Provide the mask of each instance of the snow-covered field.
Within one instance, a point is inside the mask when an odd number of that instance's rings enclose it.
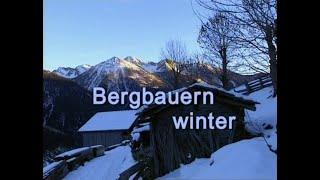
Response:
[[[136,163],[132,157],[131,154],[131,150],[129,146],[120,146],[112,150],[105,152],[105,155],[91,160],[91,161],[85,163],[84,166],[80,166],[77,170],[72,171],[63,179],[68,180],[113,180],[117,179],[118,175],[122,172]]]

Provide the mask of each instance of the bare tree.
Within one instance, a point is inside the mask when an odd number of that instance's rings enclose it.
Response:
[[[214,64],[222,69],[219,74],[220,74],[220,78],[222,85],[224,89],[228,89],[228,84],[229,80],[228,73],[228,66],[232,59],[234,55],[235,49],[235,44],[232,37],[232,33],[234,33],[236,27],[230,22],[226,14],[222,13],[217,13],[213,17],[208,19],[208,21],[202,25],[199,34],[198,41],[201,47],[205,49],[207,53],[208,59],[211,59]]]
[[[240,58],[243,60],[241,64],[257,72],[269,72],[272,78],[274,90],[274,96],[276,95],[277,89],[277,35],[276,31],[277,11],[276,0],[209,0],[211,1],[203,0],[196,0],[199,5],[210,11],[227,14],[233,24],[238,27],[231,37],[236,40],[239,46]]]
[[[193,53],[193,54],[189,56],[188,60],[185,62],[185,66],[186,74],[187,75],[189,79],[194,81],[199,79],[200,77],[201,66],[202,66],[204,60],[202,54],[198,53]]]
[[[172,73],[174,81],[174,88],[178,88],[180,83],[181,75],[182,71],[185,70],[186,66],[186,62],[188,61],[188,57],[187,50],[185,44],[178,40],[171,40],[166,43],[165,48],[161,50],[161,58],[166,60],[167,64],[169,68]]]
[[[198,80],[199,78],[200,80],[201,75],[200,77],[201,73],[200,75],[201,68],[204,68],[201,66],[204,66],[204,58],[203,54],[198,53],[194,53],[191,57],[193,64],[193,71],[192,71],[194,79]]]

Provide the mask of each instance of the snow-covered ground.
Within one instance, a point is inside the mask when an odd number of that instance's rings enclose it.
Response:
[[[273,91],[272,87],[268,87],[253,93],[249,95],[250,98],[261,103],[256,105],[257,108],[256,111],[247,111],[247,116],[246,120],[252,120],[260,123],[264,123],[274,125],[278,124],[277,123],[277,97],[274,98],[272,97]]]
[[[116,180],[120,173],[127,169],[136,163],[132,157],[131,152],[131,150],[129,146],[120,146],[112,150],[105,152],[105,155],[91,160],[91,161],[85,163],[84,166],[80,166],[79,168],[75,170],[70,172],[64,179],[67,180]]]
[[[222,180],[271,180],[276,179],[277,161],[277,156],[268,149],[263,139],[259,137],[248,140],[244,140],[225,146],[212,154],[210,159],[206,158],[198,159],[191,163],[186,165],[183,165],[178,169],[162,177],[158,178],[159,180],[166,179],[199,179]]]
[[[277,136],[276,132],[277,118],[277,97],[274,98],[272,97],[273,91],[272,87],[268,87],[253,93],[249,95],[251,98],[260,103],[255,106],[257,107],[256,111],[251,111],[247,110],[246,113],[245,121],[247,122],[247,129],[254,134],[261,133],[263,133],[264,136],[269,145],[271,145],[273,150],[277,150]]]

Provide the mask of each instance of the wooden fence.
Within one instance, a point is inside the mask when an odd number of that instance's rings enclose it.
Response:
[[[119,176],[120,177],[116,180],[127,180],[131,177],[133,176],[137,176],[138,173],[146,167],[146,166],[145,162],[141,161],[140,161],[121,173]],[[137,179],[137,177],[133,177],[133,179]]]
[[[49,165],[47,165],[51,167],[45,167],[43,170],[43,179],[46,180],[54,180],[61,179],[66,176],[66,175],[69,171],[67,167],[66,161],[64,160],[60,160],[62,161],[54,162]]]
[[[56,161],[46,167],[43,168],[43,179],[46,180],[52,180],[61,179],[66,176],[69,172],[76,169],[80,166],[83,166],[86,161],[89,161],[94,158],[97,157],[104,155],[104,152],[107,151],[111,150],[120,146],[124,146],[130,143],[130,140],[126,140],[121,143],[107,147],[102,146],[104,145],[99,145],[87,147],[84,147],[72,150],[58,155],[53,159]],[[131,170],[124,172],[125,173],[121,176],[123,177],[127,177],[125,176],[133,170],[131,168]]]
[[[257,79],[246,83],[244,89],[238,90],[234,89],[235,92],[245,94],[243,95],[247,95],[253,92],[257,91],[266,87],[272,86],[272,80],[270,76],[268,74]]]
[[[61,179],[67,175],[67,173],[75,169],[81,165],[84,165],[84,162],[88,161],[96,157],[104,155],[105,147],[101,145],[87,147],[75,149],[58,155],[54,158],[56,162],[54,162],[46,167],[43,168],[43,179],[46,180],[54,180]]]

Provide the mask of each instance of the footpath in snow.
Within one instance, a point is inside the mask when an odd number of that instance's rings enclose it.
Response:
[[[131,152],[131,150],[129,146],[120,146],[112,150],[105,152],[105,155],[91,160],[91,161],[85,163],[84,166],[80,166],[79,168],[75,170],[70,172],[64,179],[67,180],[116,180],[121,172],[122,172],[136,163],[132,157]]]

